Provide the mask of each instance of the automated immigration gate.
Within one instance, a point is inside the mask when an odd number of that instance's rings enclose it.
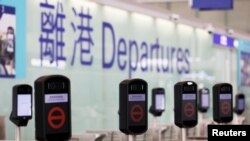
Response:
[[[36,140],[44,140],[53,141],[55,140],[60,141],[69,140],[71,137],[71,100],[70,81],[67,77],[60,75],[51,75],[47,76],[43,76],[39,78],[35,81],[35,124]]]

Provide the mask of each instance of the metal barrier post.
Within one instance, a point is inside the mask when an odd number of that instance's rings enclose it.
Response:
[[[181,141],[186,141],[187,136],[186,135],[186,128],[181,128]]]
[[[135,141],[136,137],[136,135],[128,135],[128,141]]]
[[[14,140],[19,141],[20,141],[20,127],[16,126],[16,139]]]
[[[153,121],[153,135],[152,133],[153,137],[153,140],[156,141],[161,141],[161,140],[160,137],[161,139],[160,131],[161,130],[157,129],[157,118],[158,117],[154,116]]]

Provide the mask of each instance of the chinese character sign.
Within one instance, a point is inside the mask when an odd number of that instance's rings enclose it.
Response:
[[[92,38],[91,33],[93,32],[93,28],[91,26],[92,15],[90,14],[89,9],[84,10],[82,6],[80,11],[78,11],[72,6],[72,12],[74,16],[74,20],[69,23],[65,22],[66,16],[64,13],[64,7],[63,3],[59,1],[55,4],[49,3],[49,0],[47,0],[40,3],[40,8],[42,9],[41,14],[41,22],[40,26],[41,32],[39,39],[40,45],[40,54],[41,66],[48,63],[53,64],[56,68],[62,62],[66,63],[67,57],[71,58],[70,63],[72,67],[76,61],[76,56],[80,56],[80,60],[78,61],[81,65],[85,65],[90,66],[93,62],[93,56],[91,53],[91,49],[94,45],[94,42]],[[68,48],[72,48],[72,56],[64,56],[64,48],[66,47],[65,42],[66,38],[64,33],[68,31],[65,30],[65,24],[71,24],[71,29],[74,33],[75,38],[72,45],[70,44],[67,45]]]
[[[41,34],[39,39],[40,45],[40,53],[41,65],[43,65],[43,61],[46,59],[47,61],[48,59],[50,63],[56,63],[56,67],[58,65],[59,61],[66,61],[66,58],[63,54],[63,50],[65,46],[65,44],[63,36],[65,31],[64,24],[65,15],[63,12],[63,6],[61,2],[57,2],[57,6],[48,3],[48,1],[47,0],[45,1],[40,3],[40,8],[49,10],[49,12],[45,11],[41,12]]]
[[[76,25],[75,23],[71,22],[72,28],[74,32],[78,32],[78,37],[74,42],[74,49],[71,62],[71,65],[74,65],[75,56],[76,54],[77,48],[80,48],[80,61],[82,65],[91,65],[93,62],[93,57],[94,56],[90,55],[91,51],[91,47],[92,48],[94,44],[91,34],[93,31],[93,29],[90,24],[92,17],[89,13],[89,8],[86,13],[83,12],[83,8],[81,8],[81,12],[79,13],[78,14],[74,7],[72,10],[74,14],[79,20],[78,19],[79,23]],[[86,24],[86,25],[84,24],[85,22]]]

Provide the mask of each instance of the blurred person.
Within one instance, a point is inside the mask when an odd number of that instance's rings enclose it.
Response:
[[[6,38],[6,43],[5,47],[6,45],[5,52],[5,65],[10,67],[9,70],[11,70],[7,73],[10,75],[13,75],[14,73],[15,66],[14,65],[15,57],[14,59],[15,53],[15,39],[14,28],[11,26],[10,25],[7,29]]]
[[[250,59],[249,61],[246,57],[243,61],[243,65],[241,69],[242,78],[242,82],[241,83],[246,86],[250,86]]]
[[[3,45],[4,47],[3,36],[4,35],[0,34],[0,75],[4,75],[6,72],[5,65],[4,52],[3,49],[4,51]]]

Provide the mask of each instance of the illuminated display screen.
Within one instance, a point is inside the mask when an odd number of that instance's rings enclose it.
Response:
[[[155,100],[156,104],[156,109],[159,110],[164,110],[165,108],[165,99],[164,95],[160,94],[156,94],[156,100],[155,98],[156,102]]]
[[[200,106],[204,107],[208,107],[209,105],[209,95],[207,94],[202,94],[202,100],[201,98],[202,102],[201,104],[203,104]]]
[[[68,101],[68,94],[66,93],[61,93],[59,94],[45,94],[45,103],[67,103]]]
[[[244,99],[239,99],[238,102],[238,106],[239,110],[244,110],[245,104],[245,103]]]
[[[195,100],[196,99],[196,95],[194,94],[183,94],[182,97],[183,100]]]
[[[19,94],[17,100],[17,116],[31,116],[32,112],[31,114],[31,94]]]
[[[128,97],[128,101],[145,101],[145,94],[129,94]]]
[[[232,94],[220,94],[220,100],[228,100],[232,99]]]

